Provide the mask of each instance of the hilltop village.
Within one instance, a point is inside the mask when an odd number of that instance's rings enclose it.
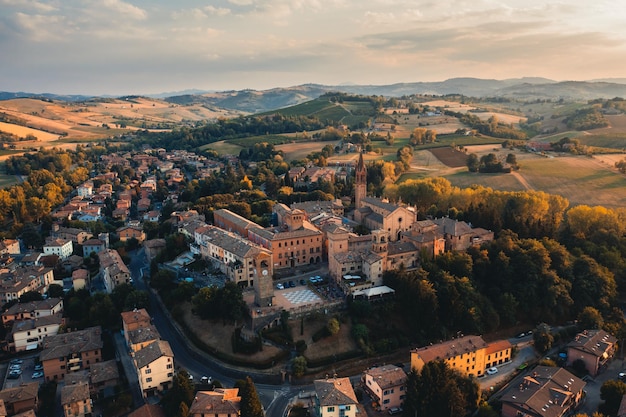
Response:
[[[622,214],[599,208],[570,207],[564,198],[537,192],[513,193],[477,187],[458,189],[442,179],[409,180],[398,185],[384,177],[403,162],[367,162],[367,147],[341,140],[331,151],[354,155],[349,161],[329,165],[321,153],[288,164],[272,145],[262,142],[237,155],[164,148],[145,143],[140,146],[102,144],[80,147],[75,151],[45,150],[9,159],[6,168],[21,176],[22,183],[0,193],[0,215],[8,228],[0,244],[0,284],[6,372],[0,396],[0,415],[129,416],[320,416],[438,415],[566,416],[576,411],[617,410],[620,401],[600,401],[600,385],[619,391],[614,370],[626,321],[616,308],[622,277],[617,266],[606,261],[602,239],[621,239],[620,228],[611,222]]]

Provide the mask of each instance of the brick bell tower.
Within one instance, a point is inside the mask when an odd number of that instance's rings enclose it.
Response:
[[[358,162],[355,171],[355,183],[354,187],[355,191],[355,205],[356,209],[362,208],[362,201],[365,196],[366,198],[367,186],[367,171],[364,162],[362,153],[360,153]]]

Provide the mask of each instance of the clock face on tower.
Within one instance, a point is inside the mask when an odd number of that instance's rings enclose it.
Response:
[[[267,270],[263,270],[262,273],[263,276],[267,276],[268,275],[268,271]]]

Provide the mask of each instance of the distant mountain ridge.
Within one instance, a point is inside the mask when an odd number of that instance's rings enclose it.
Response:
[[[626,78],[620,78],[585,81],[556,81],[539,77],[526,77],[504,80],[469,78],[454,78],[439,82],[422,82],[400,83],[388,85],[343,85],[331,86],[312,83],[285,88],[277,88],[260,91],[248,90],[214,92],[192,89],[169,95],[165,93],[148,95],[146,97],[157,98],[173,104],[182,105],[199,104],[208,108],[217,108],[235,110],[246,113],[258,113],[291,106],[315,99],[328,92],[342,92],[352,94],[398,97],[419,94],[445,95],[456,94],[472,97],[501,97],[524,100],[545,99],[586,100],[598,98],[626,97]],[[23,97],[69,101],[82,101],[94,96],[76,95],[39,94],[20,92],[0,92],[0,100],[5,100]]]

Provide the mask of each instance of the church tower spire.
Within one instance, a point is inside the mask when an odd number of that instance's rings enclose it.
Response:
[[[356,209],[362,208],[362,201],[365,196],[366,198],[367,186],[367,171],[364,162],[363,155],[361,151],[359,158],[355,171],[355,205]]]

